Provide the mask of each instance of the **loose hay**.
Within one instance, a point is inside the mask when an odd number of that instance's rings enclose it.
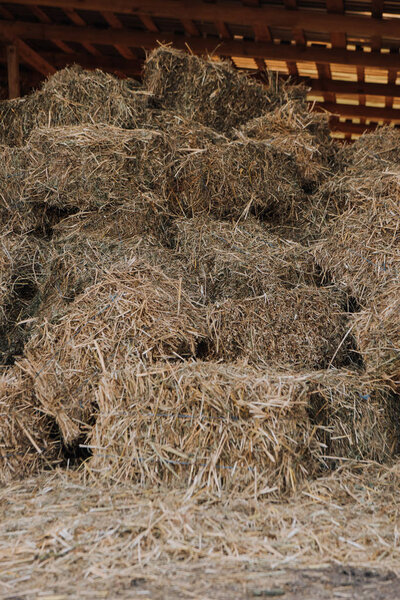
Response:
[[[29,96],[14,100],[0,102],[0,143],[11,145],[23,145],[34,128],[41,127],[52,127],[99,123],[106,123],[116,127],[133,128],[141,125],[149,102],[149,93],[142,89],[138,83],[131,79],[121,80],[100,70],[86,71],[76,65],[59,71],[45,82],[41,90]]]
[[[53,434],[54,424],[35,404],[33,391],[28,382],[17,373],[9,371],[0,376],[0,484],[4,485],[14,479],[26,477],[36,473],[46,467],[54,467],[61,462],[60,455],[60,443]]]

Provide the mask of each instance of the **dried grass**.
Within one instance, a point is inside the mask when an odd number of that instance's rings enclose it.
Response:
[[[87,464],[88,471],[100,479],[111,479],[118,482],[127,479],[149,486],[164,484],[187,487],[192,490],[204,487],[208,490],[245,491],[251,495],[256,485],[260,494],[281,494],[294,491],[305,478],[310,479],[344,458],[386,460],[396,452],[398,443],[398,427],[394,417],[398,412],[396,401],[387,390],[375,386],[372,381],[349,372],[325,371],[295,375],[231,365],[200,362],[171,366],[159,365],[149,370],[127,370],[103,377],[96,392],[99,413],[88,444],[94,455]]]
[[[304,186],[311,186],[320,183],[329,174],[328,167],[334,156],[333,144],[330,138],[328,120],[325,115],[309,112],[305,109],[301,113],[293,102],[289,102],[286,105],[247,122],[241,127],[238,133],[249,138],[268,142],[271,147],[294,157]]]
[[[22,353],[24,344],[30,333],[32,319],[40,302],[38,291],[42,279],[44,262],[46,258],[45,246],[37,240],[24,235],[4,234],[0,239],[0,364],[9,364],[13,362],[13,357]]]
[[[288,289],[303,285],[318,285],[320,281],[319,271],[311,252],[300,244],[282,239],[273,234],[254,218],[238,223],[225,222],[205,217],[190,219],[175,219],[170,234],[173,239],[174,249],[179,258],[186,266],[189,278],[195,282],[195,293],[197,298],[205,304],[226,299],[240,299],[263,295],[273,284],[278,284]]]
[[[274,99],[270,98],[265,86],[253,81],[226,63],[207,60],[165,46],[158,48],[150,53],[145,64],[144,85],[154,96],[162,108],[172,111],[180,116],[193,120],[213,128],[218,131],[226,132],[246,121],[272,108],[276,97],[282,98],[276,93]]]
[[[86,71],[76,65],[57,72],[45,82],[42,89],[28,96],[11,101],[0,102],[0,143],[19,146],[24,144],[32,131],[38,127],[52,127],[100,123],[106,123],[116,127],[131,129],[141,125],[151,96],[135,81],[131,79],[122,80],[101,71]]]
[[[32,389],[29,385],[28,381],[13,371],[9,371],[0,376],[0,484],[4,485],[15,479],[23,478],[36,473],[49,466],[53,468],[60,463],[60,441],[52,437],[53,422],[37,407]]]
[[[396,281],[399,274],[400,253],[399,232],[400,205],[398,199],[399,195],[400,173],[397,167],[384,171],[371,171],[362,175],[353,175],[347,171],[335,177],[321,192],[328,202],[337,204],[328,222],[323,226],[321,234],[323,239],[317,244],[314,252],[316,259],[337,284],[349,291],[361,305],[366,304],[385,287]]]
[[[110,372],[124,365],[135,366],[142,361],[149,363],[158,360],[175,360],[195,355],[197,345],[204,335],[204,316],[194,306],[183,289],[181,280],[173,279],[133,256],[127,257],[109,267],[104,267],[100,276],[79,295],[59,314],[50,319],[45,316],[35,334],[25,347],[24,359],[19,362],[21,368],[30,379],[43,410],[56,419],[66,444],[76,439],[91,413],[92,392],[102,372]],[[71,285],[67,272],[64,276]]]
[[[112,205],[129,205],[132,210],[138,204],[138,212],[144,212],[148,203],[150,213],[154,208],[156,203],[153,197],[142,197],[141,192],[149,192],[166,173],[156,160],[152,160],[150,155],[158,145],[161,134],[151,130],[137,130],[129,131],[106,125],[88,125],[43,129],[36,129],[31,135],[26,149],[28,161],[25,177],[24,193],[27,201],[65,209],[100,210]],[[159,204],[163,205],[163,200],[156,200]]]
[[[211,356],[226,361],[242,359],[253,365],[273,366],[293,371],[326,368],[331,364],[337,367],[356,365],[357,356],[353,349],[354,343],[349,331],[342,294],[328,288],[317,288],[306,286],[292,289],[270,284],[261,297],[238,300],[230,299],[216,303],[207,309],[207,322],[209,334],[209,352]]]

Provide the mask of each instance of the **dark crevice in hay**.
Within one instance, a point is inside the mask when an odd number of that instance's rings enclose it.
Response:
[[[325,271],[316,261],[315,265],[316,279],[316,285],[319,287],[331,287],[333,284],[333,280],[330,273],[327,271]]]
[[[207,338],[199,341],[196,347],[196,359],[204,361],[210,360],[214,352],[214,345],[213,340]]]
[[[40,304],[38,287],[34,281],[27,279],[19,279],[18,276],[12,284],[12,295],[10,300],[4,308],[4,319],[0,329],[0,364],[8,366],[13,365],[17,357],[23,355],[24,347],[26,342],[29,337],[31,328],[30,323],[22,322],[35,316]]]
[[[58,224],[66,218],[79,212],[79,208],[75,207],[69,208],[62,208],[55,206],[51,206],[39,204],[35,204],[35,212],[40,215],[39,224],[33,233],[37,238],[49,241],[53,237],[54,229]]]
[[[87,439],[86,435],[81,435],[71,446],[63,445],[62,450],[62,467],[67,468],[76,469],[92,456],[92,450],[86,447]]]

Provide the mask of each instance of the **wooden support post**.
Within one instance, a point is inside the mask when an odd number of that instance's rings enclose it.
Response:
[[[10,99],[20,97],[20,83],[19,68],[18,51],[16,45],[8,45],[7,48],[7,57],[8,79],[9,97]]]

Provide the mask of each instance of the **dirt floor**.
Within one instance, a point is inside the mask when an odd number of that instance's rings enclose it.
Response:
[[[88,473],[57,471],[7,486],[0,491],[0,599],[5,600],[63,600],[69,598],[173,599],[180,598],[214,599],[272,597],[291,599],[359,598],[378,599],[400,598],[399,566],[400,562],[399,510],[397,499],[400,465],[385,467],[370,463],[348,466],[299,490],[284,501],[226,494],[214,497],[198,492],[192,496],[187,489],[157,490],[122,483],[111,486],[88,479]]]

